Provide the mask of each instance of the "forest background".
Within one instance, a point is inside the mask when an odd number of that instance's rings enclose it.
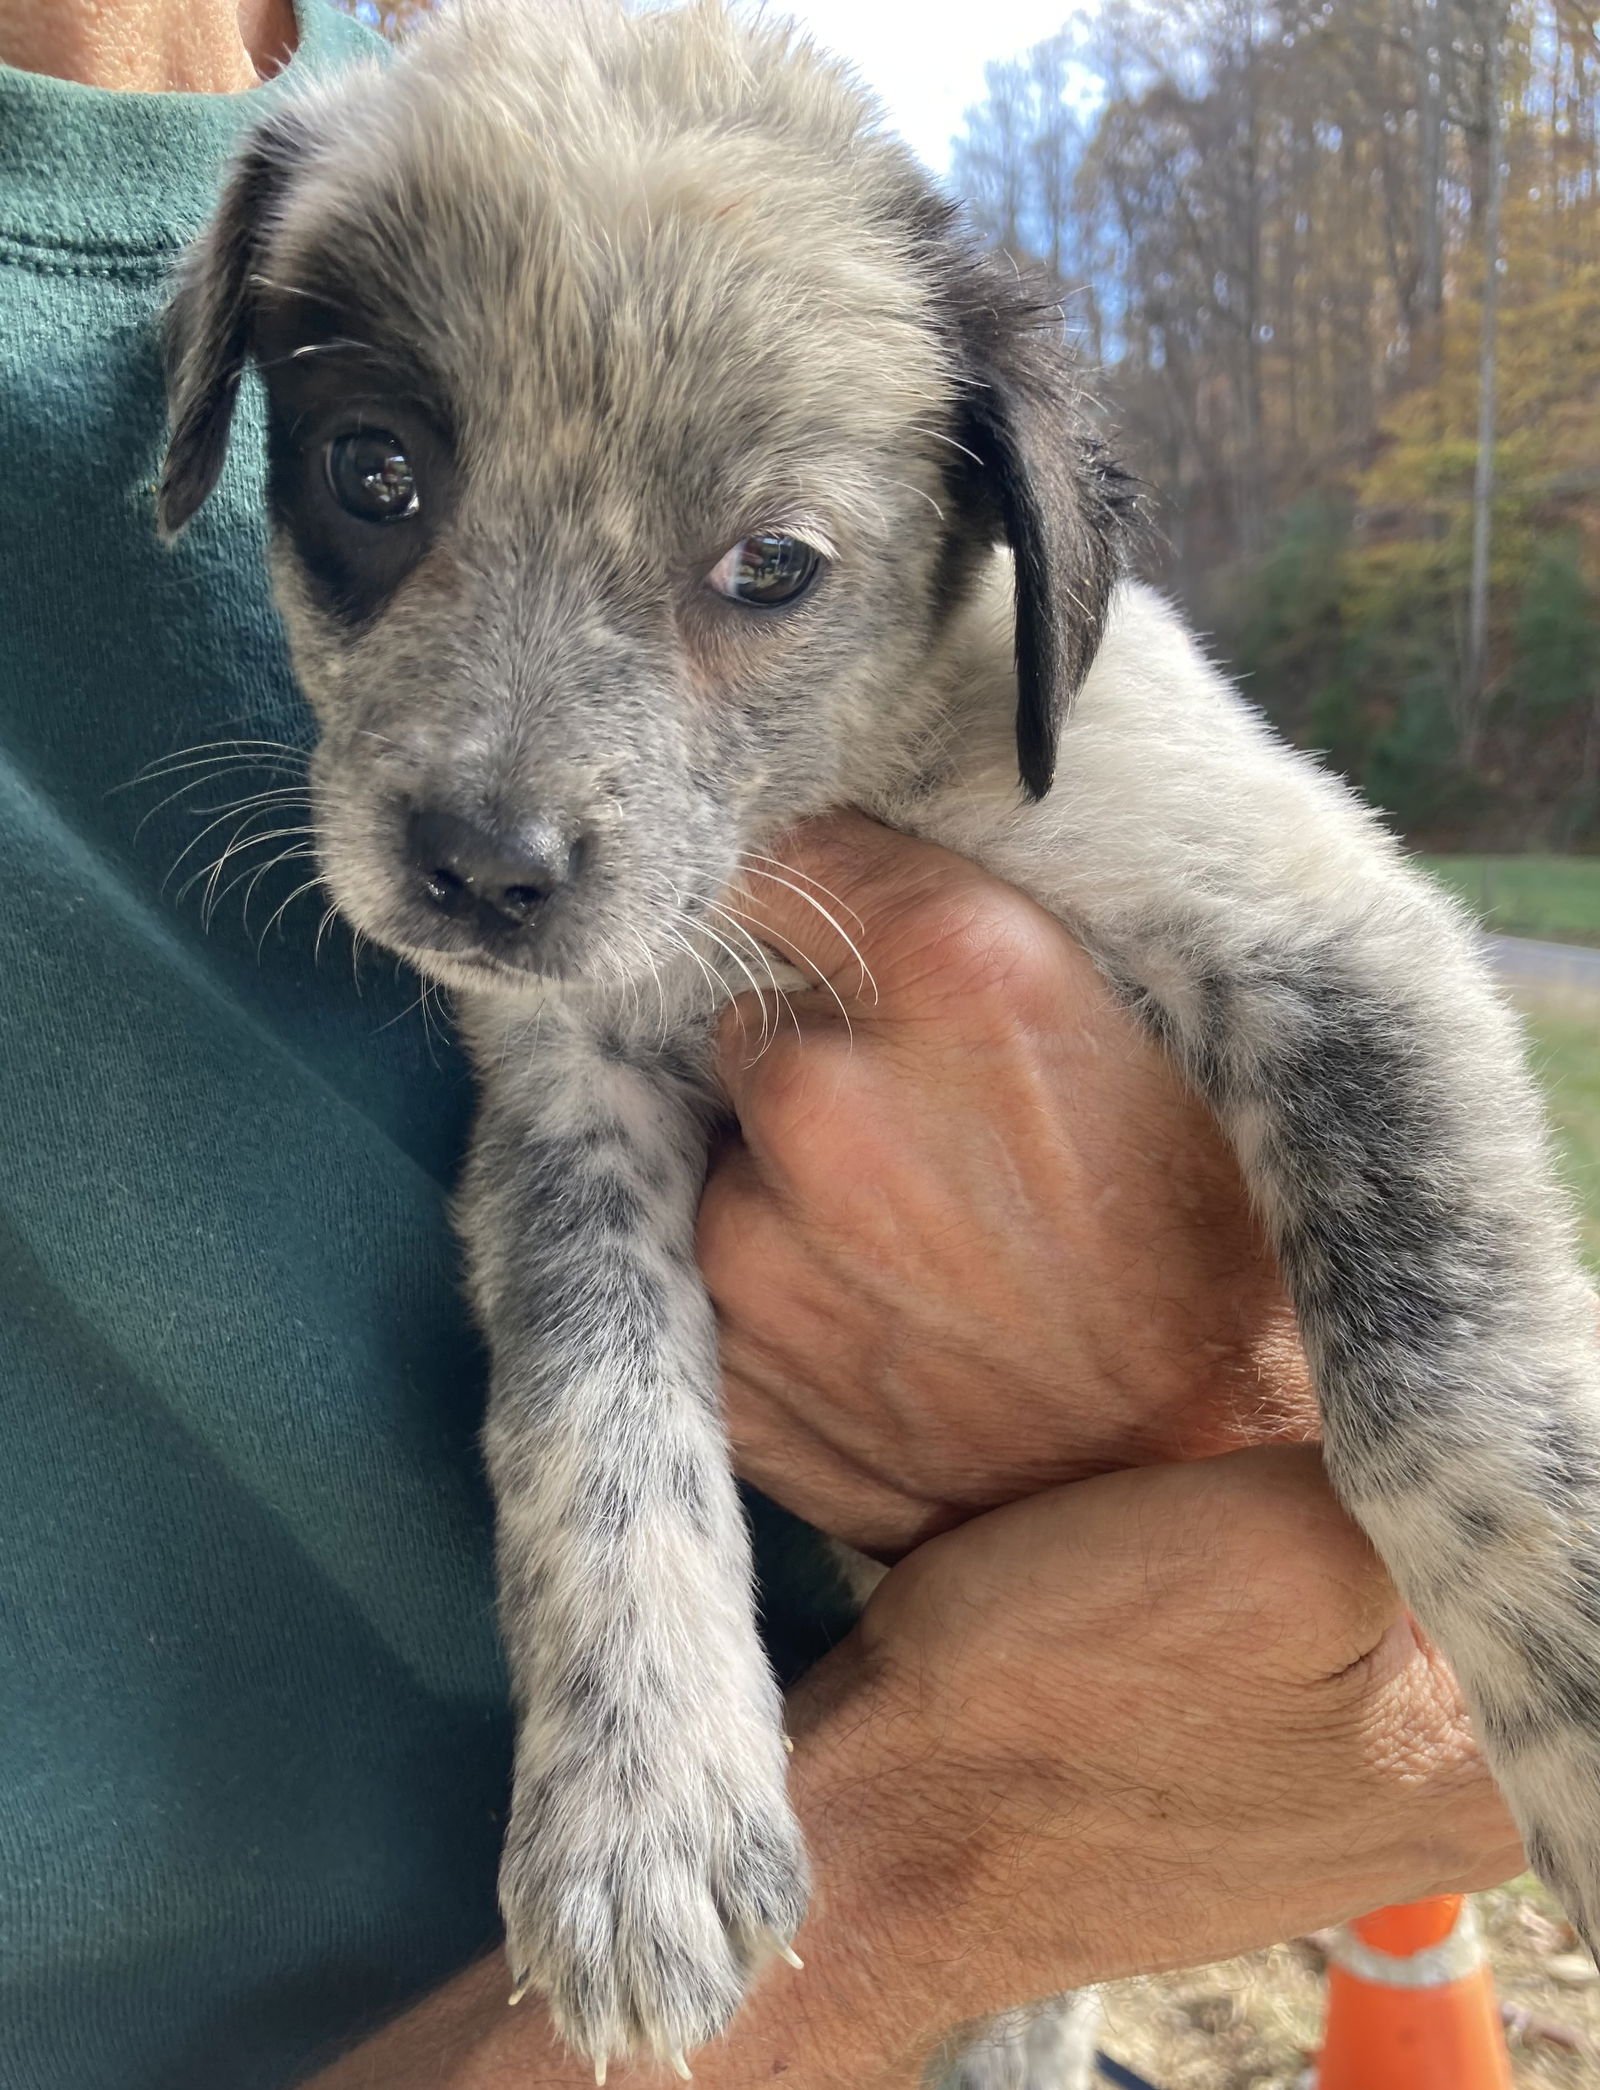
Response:
[[[953,151],[952,176],[991,239],[1054,278],[1125,455],[1151,486],[1150,576],[1176,594],[1278,726],[1350,775],[1414,841],[1451,849],[1600,851],[1600,53],[1594,7],[1572,0],[1114,0],[1018,60],[997,64]]]

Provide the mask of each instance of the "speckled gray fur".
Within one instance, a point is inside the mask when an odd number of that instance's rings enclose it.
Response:
[[[1070,926],[1220,1117],[1274,1240],[1313,1360],[1333,1481],[1459,1673],[1534,1860],[1592,1943],[1600,1915],[1600,1347],[1515,1026],[1486,978],[1469,929],[1338,783],[1275,741],[1155,596],[1119,579],[1128,488],[1094,441],[1056,316],[1009,269],[979,254],[855,86],[780,25],[707,6],[631,16],[604,0],[467,0],[392,68],[361,71],[270,113],[243,149],[214,224],[187,261],[170,324],[173,420],[163,519],[180,529],[215,481],[240,373],[256,359],[270,387],[274,575],[298,670],[321,724],[313,775],[323,873],[352,922],[457,991],[484,1101],[458,1213],[495,1368],[486,1447],[498,1501],[503,1628],[521,1723],[502,1893],[512,1968],[547,1994],[564,2036],[593,2057],[688,2052],[726,2027],[754,1971],[801,1922],[808,1882],[786,1791],[779,1703],[754,1631],[748,1550],[719,1423],[713,1323],[690,1248],[715,1099],[706,1068],[711,1003],[762,963],[716,897],[792,818],[845,803],[960,850],[1033,894]],[[568,881],[514,934],[437,913],[406,850],[418,808],[440,806],[568,865]],[[329,497],[325,444],[353,419],[404,444],[423,498],[397,526],[354,523]],[[728,547],[757,532],[793,534],[827,554],[822,582],[788,611],[753,611],[713,596],[704,579]],[[1018,2075],[1014,2035],[963,2066],[965,2084],[1066,2081],[1064,2060]]]

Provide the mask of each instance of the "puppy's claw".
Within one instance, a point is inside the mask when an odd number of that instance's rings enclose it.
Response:
[[[783,1738],[783,1745],[787,1754],[793,1755],[795,1746],[793,1740],[790,1736],[786,1735]]]
[[[526,1974],[521,1974],[515,1977],[515,1985],[508,1999],[509,2005],[514,2007],[522,2001],[528,1993],[531,1986],[531,1977]]]
[[[608,2065],[606,2056],[602,2054],[595,2057],[594,2062],[594,2076],[596,2085],[603,2089],[607,2081]]]
[[[692,2081],[692,2072],[682,2051],[678,2050],[672,2053],[669,2058],[670,2064],[675,2074],[683,2081]]]
[[[804,1971],[805,1962],[788,1943],[780,1943],[778,1948],[780,1957],[784,1959],[786,1963],[796,1970]]]

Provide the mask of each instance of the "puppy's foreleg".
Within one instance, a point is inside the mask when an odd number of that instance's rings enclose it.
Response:
[[[514,1983],[542,1990],[565,2039],[596,2060],[645,2052],[671,2062],[722,2030],[738,2006],[755,1963],[791,1938],[805,1912],[805,1860],[786,1796],[780,1701],[755,1629],[748,1540],[720,1422],[714,1321],[692,1259],[693,1222],[705,1164],[704,1097],[695,1085],[625,1061],[569,1021],[546,1017],[533,1081],[515,1040],[479,1054],[488,1089],[460,1211],[494,1370],[485,1448],[495,1493],[502,1626],[520,1724],[501,1892]]]

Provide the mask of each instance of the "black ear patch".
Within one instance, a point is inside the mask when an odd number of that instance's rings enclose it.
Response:
[[[281,109],[252,132],[231,167],[214,217],[184,256],[164,325],[163,343],[171,431],[158,494],[158,522],[163,535],[170,538],[181,531],[213,491],[222,470],[239,385],[250,358],[254,319],[253,281],[264,228],[299,156],[303,140],[301,120],[293,109]]]
[[[1095,431],[1057,303],[1047,286],[1019,271],[1009,259],[980,250],[944,200],[927,197],[914,214],[918,242],[936,269],[937,304],[957,375],[960,402],[953,434],[967,456],[951,473],[951,487],[965,527],[1011,547],[1015,570],[1016,739],[1021,782],[1036,801],[1051,788],[1061,723],[1099,648],[1113,590],[1123,571],[1137,503],[1136,484],[1111,459]]]

